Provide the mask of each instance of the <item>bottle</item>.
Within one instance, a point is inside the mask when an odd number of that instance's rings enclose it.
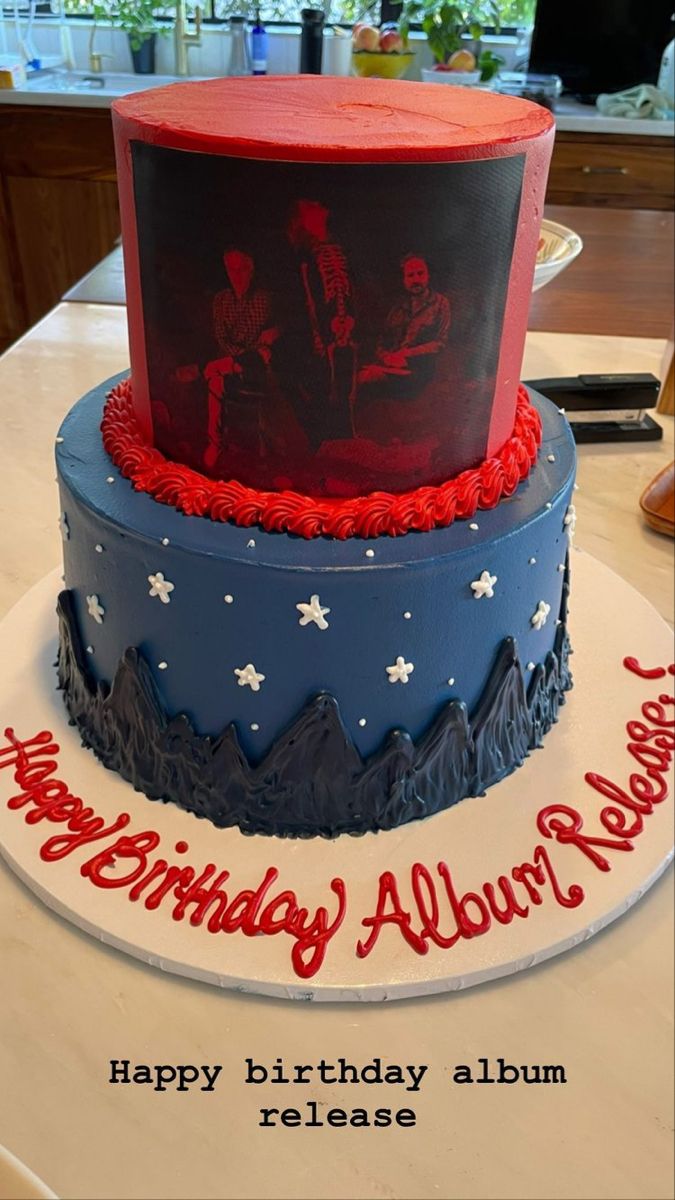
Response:
[[[301,74],[321,74],[322,63],[323,30],[325,17],[323,10],[315,9],[303,9],[301,13],[302,27],[301,31],[300,64],[299,70]]]
[[[247,30],[246,19],[242,16],[233,16],[229,18],[231,46],[230,57],[228,68],[228,76],[246,76],[252,74],[252,67],[247,38]]]
[[[268,43],[268,36],[264,26],[261,21],[260,16],[260,8],[256,4],[255,17],[255,23],[251,31],[251,45],[252,71],[253,75],[265,75],[267,71]]]
[[[670,102],[671,107],[675,107],[675,39],[670,41],[663,54],[657,84],[658,88],[664,93]]]

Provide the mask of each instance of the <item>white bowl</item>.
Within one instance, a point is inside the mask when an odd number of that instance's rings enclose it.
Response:
[[[476,70],[468,72],[452,71],[438,71],[432,68],[421,68],[422,81],[429,82],[453,85],[458,86],[474,86],[479,82],[481,73],[480,70]]]
[[[578,234],[566,227],[545,218],[542,222],[533,283],[533,291],[538,290],[553,279],[577,257],[583,248],[583,243]]]

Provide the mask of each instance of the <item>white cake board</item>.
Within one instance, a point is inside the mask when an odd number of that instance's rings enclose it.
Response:
[[[522,768],[486,793],[427,820],[384,833],[356,838],[292,840],[242,836],[237,829],[219,830],[172,805],[149,802],[82,748],[76,731],[67,724],[62,698],[55,688],[56,621],[54,606],[61,579],[56,571],[31,590],[0,624],[0,731],[11,726],[21,741],[49,729],[60,748],[55,776],[109,825],[124,811],[131,817],[126,833],[154,830],[162,837],[156,856],[201,870],[209,862],[231,873],[225,886],[232,897],[243,888],[256,889],[270,865],[280,874],[267,899],[290,887],[310,913],[323,903],[332,922],[338,905],[329,883],[337,875],[346,882],[347,909],[344,921],[328,944],[323,964],[312,978],[298,977],[291,962],[292,936],[217,932],[172,919],[170,896],[154,911],[128,899],[128,888],[101,889],[80,873],[80,867],[120,834],[80,847],[61,861],[44,862],[38,851],[48,838],[67,832],[67,825],[24,820],[31,807],[10,811],[6,802],[19,791],[12,766],[0,770],[0,851],[22,880],[53,910],[103,942],[159,968],[227,988],[289,998],[332,1001],[383,1000],[460,989],[524,969],[577,945],[626,912],[663,872],[672,856],[672,792],[645,820],[630,852],[598,847],[612,868],[603,872],[577,847],[542,836],[536,816],[545,805],[563,804],[583,814],[584,833],[616,841],[600,823],[600,812],[612,802],[585,782],[585,772],[594,771],[626,789],[631,773],[645,771],[627,751],[626,722],[641,719],[641,705],[672,689],[672,674],[657,680],[641,679],[622,666],[625,655],[635,656],[644,667],[668,666],[672,660],[672,632],[647,601],[612,571],[581,552],[572,553],[571,631],[575,685],[556,725]],[[375,913],[380,876],[387,870],[397,875],[402,905],[414,914],[413,929],[422,924],[411,891],[411,865],[424,863],[438,886],[441,931],[450,937],[457,927],[436,867],[441,859],[448,864],[458,894],[476,890],[532,858],[537,845],[544,846],[564,893],[574,884],[582,886],[585,899],[575,907],[562,907],[548,879],[539,888],[541,904],[530,904],[528,916],[503,925],[494,919],[484,934],[418,955],[393,924],[384,927],[370,955],[359,959],[354,948],[368,933],[361,919]],[[513,887],[522,905],[528,895],[522,882]],[[190,845],[182,856],[173,851],[180,839]],[[117,862],[123,876],[130,870],[127,860]],[[635,814],[624,810],[628,827]]]

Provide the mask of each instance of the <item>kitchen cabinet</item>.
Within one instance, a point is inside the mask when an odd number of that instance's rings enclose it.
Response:
[[[675,182],[672,139],[661,136],[557,131],[547,190],[547,202],[554,204],[615,207],[638,209],[673,210],[674,204]]]
[[[4,105],[0,109],[0,352],[51,309],[69,287],[112,249],[120,230],[111,121],[109,109]]]

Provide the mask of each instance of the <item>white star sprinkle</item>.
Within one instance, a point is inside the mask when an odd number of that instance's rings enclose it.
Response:
[[[88,613],[96,622],[98,624],[102,624],[105,611],[99,600],[98,594],[86,595],[86,600]]]
[[[571,542],[572,541],[575,533],[577,516],[576,509],[574,504],[570,504],[566,512],[564,519],[564,526],[567,530]]]
[[[66,512],[63,512],[60,517],[58,523],[62,538],[64,541],[68,541],[70,537],[70,531]]]
[[[537,608],[531,619],[531,625],[538,631],[542,629],[546,622],[551,610],[551,605],[542,600],[538,604]]]
[[[494,594],[494,585],[496,584],[498,577],[492,575],[485,569],[481,574],[479,579],[471,583],[471,588],[474,594],[474,598],[478,599],[484,596],[488,598],[492,598]]]
[[[250,663],[241,668],[235,668],[234,672],[238,679],[239,686],[250,686],[252,691],[257,692],[260,690],[260,685],[265,679],[265,675],[257,672],[254,664]]]
[[[395,661],[394,665],[386,667],[386,671],[389,677],[389,682],[392,683],[400,682],[404,684],[408,682],[409,675],[414,671],[414,665],[410,662],[406,662],[403,656],[398,656]]]
[[[304,627],[314,622],[320,630],[324,630],[328,628],[329,624],[325,619],[325,615],[331,612],[330,608],[321,606],[318,594],[313,594],[308,603],[300,603],[296,604],[296,609],[302,614],[299,620],[299,625]]]
[[[166,580],[162,572],[159,572],[153,575],[149,575],[147,578],[151,586],[149,592],[150,597],[158,597],[163,604],[170,604],[170,593],[174,590],[175,586],[172,582]]]

